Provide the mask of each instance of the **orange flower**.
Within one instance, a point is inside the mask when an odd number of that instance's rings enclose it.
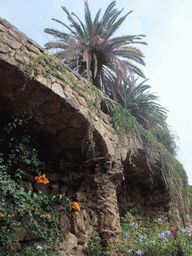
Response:
[[[51,217],[48,213],[47,218],[48,219],[52,218]]]
[[[32,210],[34,210],[32,206],[30,206],[26,207]]]
[[[42,183],[46,184],[50,182],[49,181],[45,176],[45,174],[38,176],[35,177],[35,180],[37,180],[37,183]]]
[[[49,249],[52,247],[50,246],[46,247]]]
[[[71,236],[67,236],[66,239],[69,239],[70,237]]]
[[[1,213],[0,212],[0,217],[3,217],[5,215]]]
[[[78,210],[76,211],[80,211],[80,207],[78,203],[76,202],[75,201],[72,207],[72,208]]]

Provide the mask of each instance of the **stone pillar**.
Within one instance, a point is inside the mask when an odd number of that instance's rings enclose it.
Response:
[[[121,170],[117,170],[115,163],[112,160],[110,155],[106,155],[104,163],[100,163],[96,164],[95,170],[96,172],[94,176],[94,181],[97,185],[97,191],[98,199],[97,203],[99,219],[99,234],[101,239],[101,243],[103,248],[103,256],[113,256],[117,255],[115,248],[106,248],[113,246],[119,242],[121,231],[119,210],[117,202],[116,188],[123,179],[123,174]]]

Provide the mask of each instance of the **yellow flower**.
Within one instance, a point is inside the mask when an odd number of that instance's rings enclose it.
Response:
[[[78,203],[76,202],[75,201],[72,207],[72,208],[78,210],[76,211],[80,211],[80,207]]]
[[[32,210],[34,210],[32,206],[30,206],[26,207]]]
[[[70,237],[71,236],[67,236],[66,239],[69,239]]]
[[[0,213],[0,217],[6,216],[4,214]]]
[[[51,217],[48,213],[47,218],[48,219],[52,218]]]

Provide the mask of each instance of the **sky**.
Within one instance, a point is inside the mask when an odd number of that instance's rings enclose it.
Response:
[[[192,185],[192,101],[191,97],[192,89],[191,71],[192,49],[191,45],[192,33],[192,0],[116,0],[116,8],[119,10],[124,9],[121,16],[132,10],[134,10],[125,20],[114,36],[131,35],[146,34],[145,41],[149,44],[146,46],[137,44],[137,48],[141,49],[145,56],[146,67],[140,66],[146,77],[149,79],[148,84],[151,85],[151,92],[156,93],[160,98],[160,104],[169,111],[168,116],[168,122],[174,135],[177,137],[177,144],[179,148],[177,158],[183,165],[187,173],[189,184]],[[51,36],[43,32],[45,28],[52,28],[67,32],[63,26],[52,20],[53,17],[67,24],[70,24],[61,6],[65,6],[70,13],[74,12],[80,19],[84,21],[84,0],[0,0],[0,17],[6,19],[21,31],[39,44],[44,47],[45,43],[53,39]],[[97,11],[101,8],[103,13],[112,0],[88,0],[89,6],[93,19]]]

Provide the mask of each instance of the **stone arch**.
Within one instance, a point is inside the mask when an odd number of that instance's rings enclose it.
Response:
[[[134,209],[135,214],[142,217],[147,219],[156,217],[155,218],[164,216],[169,210],[170,197],[169,192],[162,175],[160,163],[156,162],[153,166],[148,166],[146,154],[144,150],[139,149],[135,155],[130,158],[130,154],[128,153],[126,158],[123,162],[124,175],[125,179],[122,183],[117,189],[117,195],[120,212],[121,217],[124,217],[127,212]]]
[[[62,67],[63,73],[58,70],[55,74],[52,68],[44,62],[44,58],[52,59],[49,53],[35,42],[27,37],[7,21],[0,18],[0,78],[1,98],[5,100],[0,102],[2,118],[4,118],[5,110],[8,118],[14,115],[26,113],[26,116],[30,117],[32,126],[29,131],[31,134],[35,134],[41,145],[41,155],[42,159],[46,164],[44,171],[50,181],[49,192],[55,194],[62,193],[80,204],[82,211],[78,214],[69,210],[67,217],[70,222],[69,224],[66,218],[65,223],[71,233],[71,235],[76,241],[77,247],[86,246],[88,241],[88,233],[95,231],[100,232],[103,248],[103,255],[115,255],[114,251],[108,252],[107,247],[110,241],[113,243],[117,242],[120,234],[120,223],[116,195],[116,186],[123,177],[121,171],[119,172],[115,165],[116,153],[116,146],[118,139],[112,127],[107,113],[98,110],[97,105],[100,104],[98,99],[94,99],[94,92],[96,89],[87,81],[79,76],[58,60],[54,59],[58,66]],[[35,186],[35,191],[41,190],[40,186]],[[78,255],[78,249],[72,255]],[[103,94],[100,92],[96,92],[97,96]],[[50,170],[46,169],[49,166],[54,168]],[[70,175],[65,171],[69,169]],[[27,179],[26,184],[31,183]],[[44,186],[43,190],[45,193],[46,189]]]

